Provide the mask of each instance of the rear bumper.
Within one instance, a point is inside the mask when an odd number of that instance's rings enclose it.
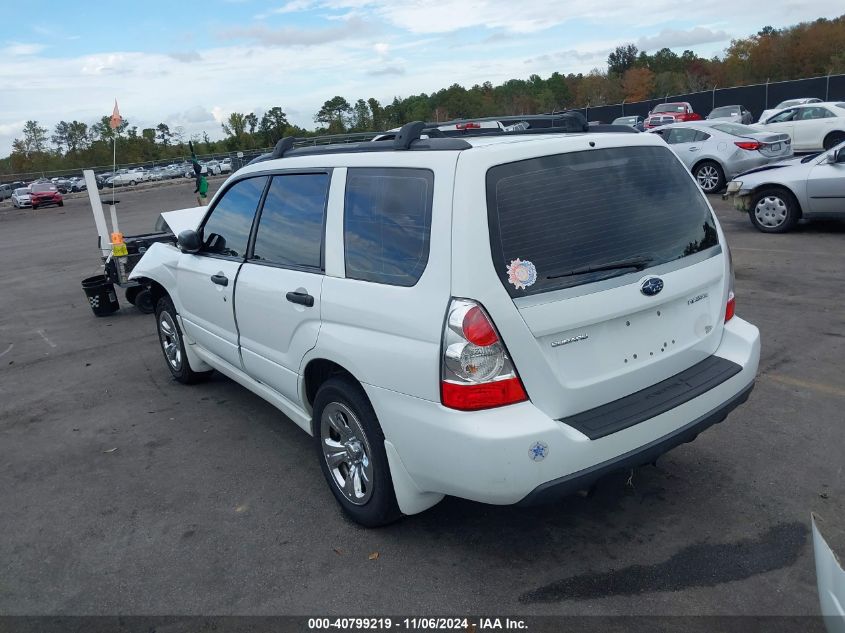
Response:
[[[676,406],[626,428],[592,440],[574,427],[551,418],[529,401],[509,406],[477,412],[462,412],[445,408],[441,404],[369,385],[364,385],[387,439],[396,450],[413,489],[421,494],[432,493],[450,495],[486,503],[504,505],[554,498],[585,487],[608,472],[651,461],[657,456],[690,439],[725,416],[748,397],[756,375],[760,352],[759,333],[756,327],[735,316],[725,327],[721,343],[714,355],[737,364],[741,370],[703,393]],[[535,447],[544,447],[544,458],[536,460]]]
[[[724,420],[731,411],[747,400],[754,386],[753,383],[713,411],[683,426],[670,434],[620,456],[603,463],[540,485],[517,504],[523,506],[553,502],[581,490],[587,489],[600,478],[609,474],[653,462],[660,456],[681,444],[693,441],[699,434],[711,426]]]

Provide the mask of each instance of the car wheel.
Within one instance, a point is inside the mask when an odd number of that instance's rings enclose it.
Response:
[[[826,151],[831,149],[836,146],[845,141],[845,133],[837,132],[832,132],[824,139],[823,143],[823,147]]]
[[[797,202],[792,194],[785,190],[776,188],[759,191],[753,198],[749,215],[752,225],[763,233],[784,233],[794,228],[800,216],[800,212]]]
[[[136,181],[135,180],[131,180],[129,184],[131,185],[129,186],[134,186],[136,185]]]
[[[695,167],[693,174],[701,189],[706,193],[715,193],[721,190],[726,184],[724,172],[719,164],[712,161],[704,161]]]
[[[173,304],[169,297],[161,297],[156,307],[156,318],[158,334],[162,350],[169,370],[174,379],[184,384],[194,384],[207,379],[213,371],[196,372],[192,370],[189,364],[185,350],[184,338],[177,319],[177,313]]]
[[[63,201],[59,201],[61,202],[58,202],[58,206],[61,207],[65,206],[64,205]]]
[[[38,209],[38,205],[33,203],[32,206],[31,204],[33,210],[34,210]]]
[[[321,469],[334,496],[344,511],[352,520],[366,527],[382,526],[397,520],[401,515],[396,499],[384,445],[384,436],[374,411],[362,388],[350,378],[334,377],[326,381],[317,392],[314,404],[314,433]]]

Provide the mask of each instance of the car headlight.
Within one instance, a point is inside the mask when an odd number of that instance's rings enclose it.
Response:
[[[736,193],[741,190],[742,185],[742,181],[731,181],[727,183],[726,192],[730,194]]]

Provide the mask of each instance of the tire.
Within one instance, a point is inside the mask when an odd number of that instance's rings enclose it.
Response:
[[[38,205],[36,204],[32,204],[31,206],[33,210],[37,210],[38,209]]]
[[[176,309],[168,296],[160,298],[156,307],[156,321],[159,340],[167,366],[174,379],[183,384],[194,384],[208,379],[213,371],[196,372],[190,367],[185,350],[184,338],[178,322]]]
[[[129,184],[131,185],[129,186],[134,186],[136,185],[136,181],[135,180],[131,180]]]
[[[59,201],[61,202],[58,202],[58,206],[61,207],[65,206],[63,201]]]
[[[785,189],[777,188],[768,188],[759,191],[752,198],[749,213],[749,218],[753,226],[763,233],[784,233],[793,229],[800,218],[800,208],[793,195]]]
[[[379,527],[393,522],[402,516],[397,504],[384,445],[384,436],[374,411],[362,388],[349,377],[333,377],[326,381],[317,392],[314,404],[314,438],[321,469],[332,493],[344,512],[355,522],[366,527]]]
[[[706,193],[710,194],[715,193],[721,190],[725,187],[726,183],[724,172],[720,165],[713,161],[704,161],[695,166],[693,173],[700,188]]]
[[[134,306],[143,314],[153,314],[156,309],[152,293],[147,288],[143,288],[136,294]]]
[[[823,147],[825,151],[829,150],[841,143],[845,140],[845,133],[839,132],[832,132],[824,139],[823,143]]]

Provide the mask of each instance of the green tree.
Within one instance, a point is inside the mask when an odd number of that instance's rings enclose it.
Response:
[[[157,125],[156,128],[157,133],[156,136],[157,141],[164,147],[167,148],[170,144],[172,136],[173,136],[169,128],[169,126],[162,122]]]
[[[263,114],[258,126],[258,133],[264,146],[269,146],[274,145],[285,135],[289,125],[285,112],[279,106],[274,106]]]
[[[15,139],[14,143],[18,144],[19,151],[27,157],[31,157],[32,155],[46,152],[47,148],[47,129],[40,126],[36,120],[28,120],[25,124],[23,130],[23,139]]]
[[[255,114],[251,112],[244,117],[246,125],[249,129],[249,134],[253,135],[259,123],[259,121]]]
[[[608,66],[608,72],[621,77],[629,69],[633,67],[637,60],[638,50],[634,44],[629,43],[615,48],[614,51],[609,54],[607,62]]]
[[[326,101],[315,116],[315,122],[326,124],[329,133],[341,133],[345,131],[347,126],[347,120],[352,111],[352,108],[346,99],[341,96],[336,96],[331,99]]]
[[[367,131],[373,129],[373,123],[370,109],[368,103],[363,99],[358,99],[353,107],[353,110],[351,120],[351,129],[354,131]]]
[[[223,131],[228,137],[232,137],[239,140],[243,137],[247,126],[246,116],[242,113],[236,112],[232,112],[225,123],[221,124]]]

